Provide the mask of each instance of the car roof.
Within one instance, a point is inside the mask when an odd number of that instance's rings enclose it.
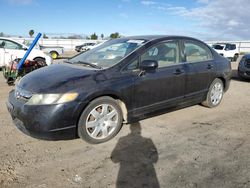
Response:
[[[227,45],[225,44],[236,45],[232,43],[228,43],[220,42],[221,43],[216,43],[213,45]]]
[[[0,37],[0,39],[8,40],[13,42],[18,43],[18,44],[28,48],[25,44],[20,43],[20,42],[13,39],[12,38]]]
[[[202,42],[203,41],[190,37],[186,36],[170,35],[137,35],[139,36],[134,36],[122,37],[123,39],[134,40],[143,40],[150,41],[163,39],[162,40],[174,39],[172,38],[179,39],[187,39],[194,40]]]
[[[15,42],[17,41],[11,38],[5,37],[0,37],[0,39],[8,40],[15,41]]]

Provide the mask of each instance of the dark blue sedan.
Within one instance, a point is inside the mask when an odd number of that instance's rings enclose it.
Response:
[[[91,50],[73,57],[63,64],[54,65],[39,69],[24,76],[14,90],[10,92],[7,106],[16,126],[25,133],[34,137],[54,139],[58,137],[73,136],[78,136],[90,143],[99,143],[107,141],[118,133],[123,124],[134,122],[159,113],[200,103],[210,108],[218,106],[222,100],[224,92],[228,89],[231,76],[231,63],[204,43],[194,38],[178,36],[135,36],[111,40]]]

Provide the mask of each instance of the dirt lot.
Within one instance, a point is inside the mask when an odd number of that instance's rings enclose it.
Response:
[[[112,140],[106,143],[98,145],[90,145],[79,139],[64,141],[48,141],[38,140],[27,136],[20,132],[13,124],[5,106],[8,93],[12,88],[5,83],[1,73],[0,81],[0,187],[26,187],[30,188],[61,187],[115,187],[119,179],[119,187],[213,187],[237,188],[250,187],[250,83],[234,79],[220,106],[214,109],[209,109],[198,105],[144,120],[139,123],[141,127],[141,136],[138,125],[132,125],[132,133],[129,125],[125,125],[117,136]],[[232,63],[235,68],[237,63]],[[125,184],[127,180],[131,184]]]

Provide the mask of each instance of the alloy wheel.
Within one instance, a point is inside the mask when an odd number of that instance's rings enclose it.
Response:
[[[223,87],[221,83],[219,82],[217,82],[212,88],[210,96],[211,98],[211,102],[214,106],[215,105],[219,104],[222,98],[223,94]]]
[[[85,122],[86,126],[86,130],[89,136],[95,139],[105,139],[115,131],[117,126],[119,126],[118,118],[118,113],[115,107],[110,104],[102,104],[93,108],[88,115]]]

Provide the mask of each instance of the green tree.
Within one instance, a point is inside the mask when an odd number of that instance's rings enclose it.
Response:
[[[82,39],[83,37],[82,36],[78,34],[76,34],[68,36],[68,39]]]
[[[95,34],[97,33],[94,33],[89,37],[93,40],[97,40],[98,38],[99,37]]]
[[[34,34],[34,30],[30,30],[29,33],[29,34],[31,38]]]
[[[101,38],[103,41],[104,37],[104,34],[101,34]]]
[[[48,37],[44,32],[43,37],[44,39],[48,39]]]
[[[110,38],[115,39],[116,38],[120,38],[120,34],[117,32],[113,33],[111,33],[110,36]]]
[[[4,33],[2,32],[0,32],[0,37],[4,37]]]

